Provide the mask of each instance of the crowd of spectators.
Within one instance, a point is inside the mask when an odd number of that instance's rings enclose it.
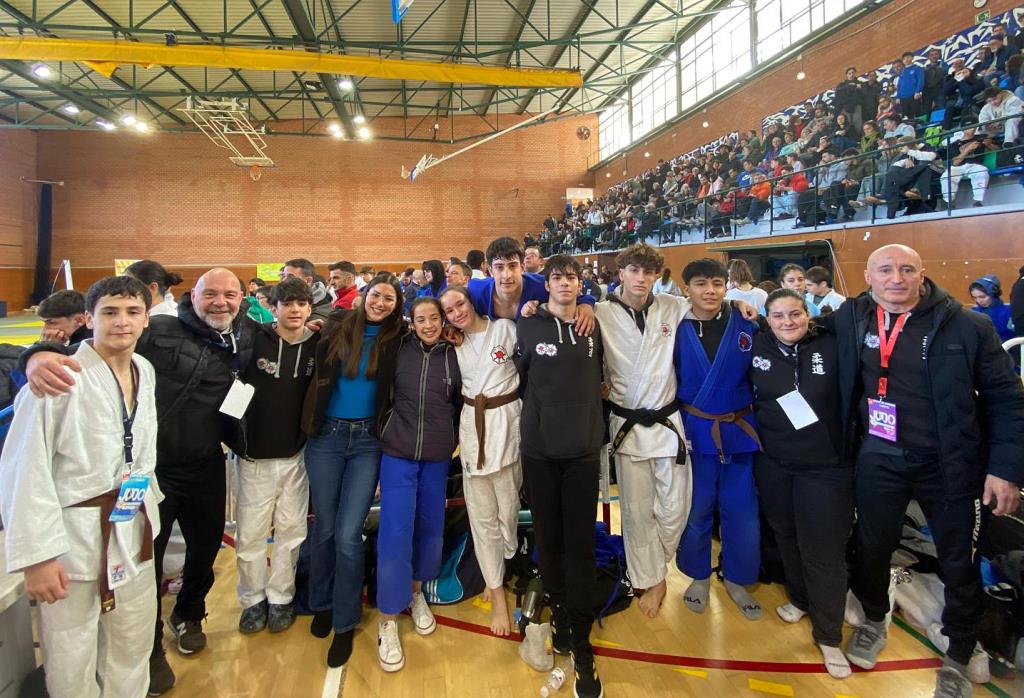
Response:
[[[1013,163],[1013,146],[1020,145],[1020,116],[1024,110],[1024,31],[1009,37],[1005,25],[994,24],[989,39],[969,65],[961,57],[945,62],[940,49],[929,50],[923,65],[908,51],[891,65],[891,79],[879,80],[880,70],[862,74],[850,66],[828,100],[809,101],[785,117],[768,121],[762,130],[750,130],[725,139],[716,147],[657,162],[656,166],[610,188],[595,201],[567,202],[561,216],[548,215],[539,234],[528,238],[545,254],[618,249],[638,240],[673,242],[694,231],[711,238],[730,235],[738,228],[770,217],[776,222],[794,218],[794,228],[852,220],[859,208],[880,207],[889,219],[904,209],[907,215],[955,207],[957,186],[964,177],[970,181],[974,206],[981,206],[988,186],[990,153],[996,153],[1000,165]],[[933,134],[955,128],[962,129],[945,144]]]

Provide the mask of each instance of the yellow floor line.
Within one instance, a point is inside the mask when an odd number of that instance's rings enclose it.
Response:
[[[681,668],[676,667],[672,670],[680,673],[699,678],[707,678],[708,672],[704,670]]]
[[[489,612],[492,610],[492,605],[490,602],[482,600],[480,597],[474,597],[472,604],[477,607]]]
[[[623,648],[624,645],[607,640],[602,639],[598,638],[592,638],[591,643],[595,645],[613,648]]]
[[[792,697],[795,694],[791,685],[765,681],[752,678],[748,680],[748,685],[751,690],[775,695]]]

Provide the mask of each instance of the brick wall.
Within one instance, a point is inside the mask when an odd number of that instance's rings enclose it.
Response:
[[[559,211],[566,189],[593,181],[586,169],[586,144],[574,135],[582,122],[594,129],[597,118],[589,116],[518,130],[436,167],[413,183],[400,179],[401,166],[411,167],[426,152],[439,156],[463,146],[386,141],[354,142],[294,136],[268,136],[268,152],[278,165],[255,182],[202,135],[59,132],[39,134],[39,171],[49,178],[66,180],[66,186],[56,192],[54,207],[54,258],[69,258],[77,266],[108,266],[116,258],[152,258],[167,264],[231,265],[277,261],[301,255],[323,264],[340,259],[373,263],[420,261],[427,258],[461,255],[500,234],[520,234],[538,225],[545,211]]]
[[[595,186],[599,193],[616,183],[649,169],[661,158],[668,159],[689,151],[733,130],[759,129],[763,118],[838,84],[844,77],[845,67],[854,66],[862,73],[896,59],[903,50],[914,50],[975,24],[976,10],[970,0],[897,0],[867,15],[804,51],[802,62],[794,59],[781,64],[748,85],[708,106],[705,113],[697,112],[654,140],[639,143],[623,157],[619,157],[598,171]],[[991,0],[986,7],[995,16],[1021,4],[1010,0]],[[799,82],[795,76],[802,69],[807,77]],[[708,128],[701,127],[704,120],[710,124]]]
[[[22,182],[21,177],[32,179],[37,177],[36,163],[37,157],[37,133],[30,131],[3,129],[0,133],[0,300],[7,301],[10,309],[20,309],[28,299],[32,281],[31,273],[24,269],[34,261],[35,230],[38,201],[38,185]]]

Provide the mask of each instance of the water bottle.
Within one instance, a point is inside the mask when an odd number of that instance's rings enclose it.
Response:
[[[522,604],[522,616],[526,623],[539,623],[542,609],[543,595],[543,584],[540,577],[536,575],[529,583],[525,592]]]
[[[540,688],[540,696],[543,698],[548,698],[558,692],[565,682],[566,675],[563,669],[556,667],[551,671],[545,684]]]

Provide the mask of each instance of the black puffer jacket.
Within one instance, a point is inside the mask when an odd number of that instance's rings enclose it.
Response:
[[[991,474],[1019,485],[1024,482],[1024,392],[1009,355],[1002,348],[992,323],[986,316],[966,310],[944,290],[926,279],[927,293],[936,294],[932,325],[925,348],[928,383],[920,388],[929,394],[934,404],[939,442],[936,446],[944,475],[947,495],[975,497],[981,492],[985,476]],[[824,320],[837,336],[843,422],[849,430],[847,443],[853,450],[858,447],[864,431],[859,415],[860,401],[867,398],[861,376],[861,347],[868,329],[876,322],[876,304],[868,292],[845,303]]]
[[[461,393],[461,376],[455,350],[451,345],[442,342],[428,348],[412,333],[401,338],[394,365],[382,365],[378,375],[378,393],[384,401],[378,400],[378,435],[382,451],[388,455],[411,460],[441,461],[450,458],[457,443],[457,419],[462,406]]]
[[[154,316],[136,344],[136,352],[150,361],[156,372],[155,398],[158,418],[157,469],[189,470],[190,465],[220,451],[222,441],[240,455],[245,455],[244,428],[239,421],[221,413],[219,409],[233,382],[235,374],[248,365],[252,355],[256,324],[246,316],[247,302],[243,300],[230,333],[221,334],[199,319],[193,307],[190,294],[185,292],[178,301],[178,316]],[[77,346],[64,347],[55,343],[39,343],[24,352],[23,362],[33,353],[43,350],[72,355]]]

